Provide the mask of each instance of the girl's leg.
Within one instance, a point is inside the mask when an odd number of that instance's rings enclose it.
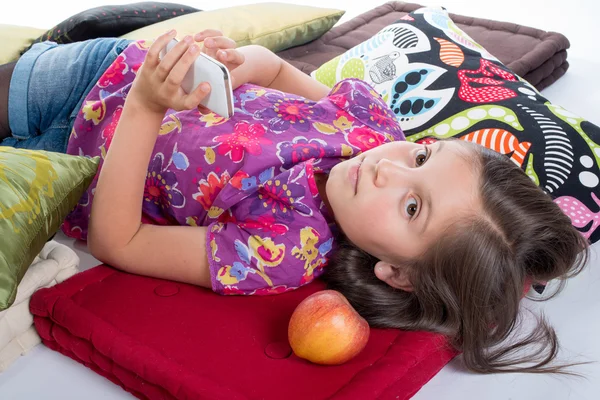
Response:
[[[16,62],[0,65],[0,142],[4,139],[10,135],[10,130],[8,120],[8,100],[10,79],[11,79],[13,69],[14,69]]]
[[[10,136],[1,141],[2,145],[38,150],[65,152],[73,123],[86,96],[98,80],[123,50],[129,45],[130,41],[122,39],[102,38],[62,45],[50,42],[37,43],[20,58],[14,66],[8,90],[8,118]]]

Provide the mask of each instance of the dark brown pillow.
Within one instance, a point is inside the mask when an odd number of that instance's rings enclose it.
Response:
[[[201,11],[195,8],[179,4],[155,2],[142,2],[123,5],[106,5],[86,10],[66,19],[49,30],[32,43],[41,42],[48,40],[59,43],[71,43],[101,37],[118,37],[142,27],[183,15]]]

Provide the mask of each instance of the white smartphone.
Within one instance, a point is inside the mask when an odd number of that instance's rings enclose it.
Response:
[[[186,93],[191,93],[201,82],[208,82],[211,87],[211,91],[203,100],[200,104],[223,117],[229,118],[233,116],[234,112],[233,95],[231,84],[231,78],[228,69],[221,63],[208,55],[201,53],[189,70],[184,78],[181,86]],[[161,60],[178,42],[177,39],[172,39],[160,53]]]

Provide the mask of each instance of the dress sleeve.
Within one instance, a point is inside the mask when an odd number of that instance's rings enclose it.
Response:
[[[327,99],[332,103],[355,118],[364,125],[381,134],[384,134],[390,141],[405,140],[405,136],[395,115],[380,95],[369,84],[364,81],[356,79],[345,79],[336,84],[331,91]]]
[[[213,291],[219,294],[260,295],[278,294],[295,289],[310,282],[321,274],[326,258],[315,259],[314,253],[301,244],[301,235],[311,234],[318,239],[317,230],[308,227],[296,235],[285,225],[266,218],[259,218],[255,220],[242,222],[213,223],[209,226],[207,236],[207,250]]]

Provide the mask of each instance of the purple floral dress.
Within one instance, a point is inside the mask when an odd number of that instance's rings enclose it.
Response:
[[[206,243],[213,290],[221,294],[275,294],[296,288],[309,282],[321,274],[333,245],[332,218],[327,213],[316,186],[314,173],[327,173],[339,162],[386,142],[405,139],[389,107],[366,83],[356,80],[345,80],[336,85],[328,96],[317,102],[277,91],[247,84],[235,90],[235,116],[227,120],[215,114],[202,115],[195,110],[178,112],[170,110],[164,118],[148,169],[144,194],[142,221],[147,224],[208,226]],[[67,152],[71,154],[104,158],[113,137],[128,91],[149,47],[149,42],[140,41],[131,44],[115,61],[89,93],[75,122]],[[62,227],[67,235],[85,240],[96,183],[95,179]]]

